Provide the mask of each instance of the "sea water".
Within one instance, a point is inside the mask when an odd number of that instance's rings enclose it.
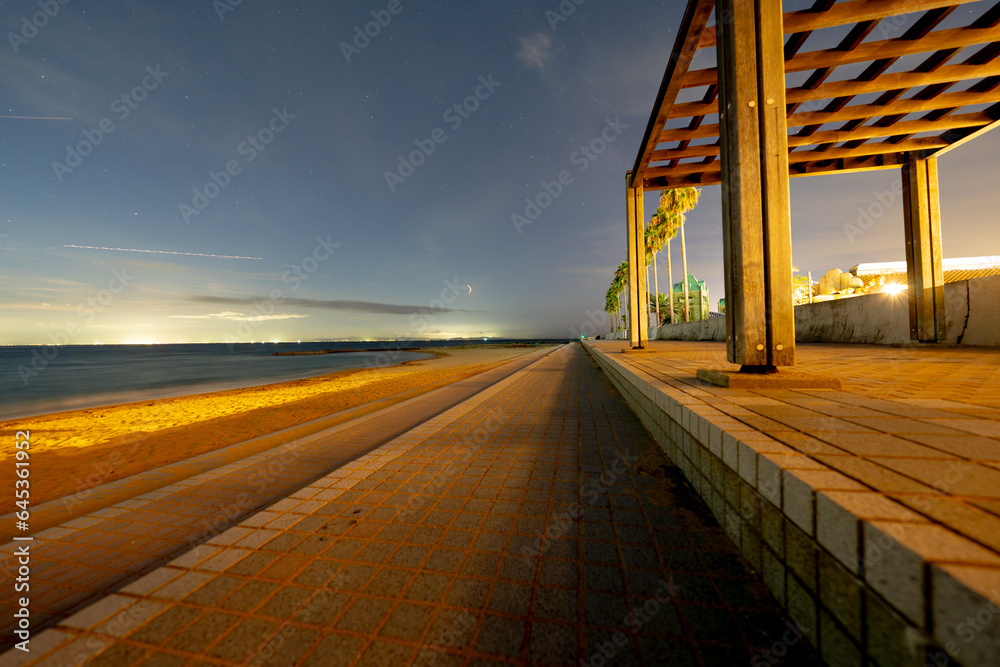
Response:
[[[348,369],[378,367],[427,358],[433,355],[398,348],[443,347],[468,343],[445,341],[407,341],[395,343],[350,342],[211,344],[21,346],[0,346],[0,420],[141,400],[186,395],[308,378]],[[274,353],[318,351],[330,349],[354,351],[332,354],[278,355]]]

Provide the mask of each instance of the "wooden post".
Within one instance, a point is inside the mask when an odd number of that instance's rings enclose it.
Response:
[[[926,342],[945,341],[946,330],[937,161],[936,156],[922,159],[910,153],[908,162],[902,167],[905,242],[906,250],[909,316],[911,339]]]
[[[717,31],[724,249],[727,320],[727,359],[749,371],[770,371],[779,366],[794,366],[795,349],[791,278],[791,249],[782,17],[781,0],[716,0],[716,16],[728,19],[718,21]]]
[[[634,195],[631,185],[632,172],[628,171],[626,182],[626,214],[627,236],[627,247],[628,279],[627,283],[628,303],[628,322],[629,344],[632,349],[640,347],[639,331],[636,325],[637,319],[637,310],[634,306],[636,301],[633,297],[638,279],[637,273],[638,259],[636,255],[636,216]]]
[[[645,235],[646,219],[644,213],[644,188],[641,183],[632,189],[635,200],[636,222],[636,252],[639,264],[638,304],[640,315],[640,348],[646,348],[648,343],[649,317],[649,299],[648,276],[645,262],[646,252]]]
[[[627,257],[629,268],[628,290],[629,294],[629,338],[631,347],[635,349],[643,349],[648,341],[648,332],[644,310],[648,311],[648,292],[646,283],[643,196],[643,189],[641,184],[637,187],[633,187],[631,170],[626,179],[627,241]]]

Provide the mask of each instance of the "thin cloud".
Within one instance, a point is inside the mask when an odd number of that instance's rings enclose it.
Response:
[[[204,320],[217,319],[232,321],[256,322],[267,321],[307,318],[309,315],[295,314],[276,314],[266,315],[262,314],[252,315],[247,315],[241,312],[227,311],[204,315],[196,315],[184,316],[180,315],[168,316],[168,318],[179,319]]]
[[[421,306],[388,304],[364,301],[340,300],[319,300],[292,298],[286,298],[281,301],[282,305],[332,310],[349,311],[380,314],[400,314],[404,315],[419,314],[472,313],[482,311],[477,311],[448,308],[434,305]],[[253,305],[269,302],[268,297],[252,297],[246,298],[203,296],[193,296],[192,300],[200,303]]]
[[[542,69],[552,57],[551,48],[551,38],[547,35],[543,33],[537,33],[531,36],[518,38],[519,43],[519,47],[515,54],[516,58],[525,65]]]

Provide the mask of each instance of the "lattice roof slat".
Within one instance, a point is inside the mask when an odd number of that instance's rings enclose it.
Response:
[[[885,168],[901,165],[908,151],[927,156],[944,152],[992,128],[1000,119],[1000,1],[964,0],[818,0],[811,9],[784,13],[786,73],[808,72],[795,78],[804,84],[787,87],[786,94],[790,176]],[[717,107],[717,68],[689,69],[698,49],[715,48],[715,27],[708,25],[715,4],[713,0],[689,0],[672,58],[666,71],[633,172],[633,181],[651,189],[720,182]],[[835,48],[806,50],[813,31],[840,26],[850,26]],[[882,20],[909,14],[908,29],[899,37],[866,41]],[[681,90],[704,87],[696,101],[676,102]],[[891,71],[912,56],[926,55],[917,66],[910,61],[906,71]],[[849,80],[835,80],[844,65],[859,73]],[[962,62],[949,62],[962,53]],[[954,12],[964,5],[968,11]]]

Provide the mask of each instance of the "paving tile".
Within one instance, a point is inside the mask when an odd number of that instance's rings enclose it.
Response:
[[[219,546],[237,544],[254,549],[301,519],[301,512],[317,511],[319,501],[305,503],[286,499],[325,471],[331,471],[357,457],[357,453],[400,436],[427,418],[478,393],[536,360],[543,350],[494,369],[337,427],[333,431],[344,440],[319,434],[221,467],[217,467],[232,448],[209,453],[177,465],[189,470],[199,468],[206,472],[152,492],[97,511],[91,516],[74,518],[49,535],[80,538],[92,533],[101,544],[122,537],[111,530],[134,537],[127,549],[166,560],[179,556],[190,547],[206,541]],[[75,568],[87,566],[96,557],[93,549],[84,549],[62,555],[63,562],[74,563],[74,567],[39,573],[39,584],[46,580],[67,590],[78,590],[85,581]],[[247,483],[258,465],[281,459],[281,473],[267,485]],[[117,582],[125,583],[143,569],[138,562],[117,561],[122,569],[117,571]],[[53,607],[35,611],[38,624],[71,610],[61,601]],[[94,579],[88,594],[95,600],[110,586],[106,577]],[[252,508],[283,501],[277,510],[253,514]],[[134,481],[126,479],[109,485],[119,494]],[[186,526],[186,532],[163,532],[167,527]],[[266,525],[275,530],[263,532],[254,531],[252,527]],[[35,515],[41,516],[47,506],[34,507]],[[141,535],[158,536],[166,539],[137,539]],[[248,521],[243,528],[233,529],[242,518]],[[254,494],[253,503],[236,499]],[[0,621],[0,630],[6,637],[5,625],[10,621]],[[94,494],[105,493],[104,486],[93,490]],[[69,601],[68,594],[58,600]]]
[[[214,551],[202,550],[174,574],[145,582],[146,593],[162,599],[157,615],[135,626],[149,641],[143,648],[169,657],[173,650],[203,660],[238,661],[273,650],[265,664],[282,664],[281,659],[327,665],[357,657],[401,665],[418,655],[418,642],[439,647],[434,664],[446,664],[463,654],[485,662],[530,661],[539,656],[571,664],[590,657],[589,649],[623,634],[626,646],[617,647],[616,660],[657,665],[657,647],[693,660],[750,659],[750,646],[721,643],[718,638],[751,635],[763,619],[781,619],[774,600],[751,585],[752,575],[677,467],[667,460],[655,479],[641,476],[614,464],[653,444],[642,425],[580,350],[571,346],[461,404],[338,471],[283,496],[316,498],[315,489],[343,488],[344,494],[315,501],[302,521],[303,502],[288,502],[236,528],[209,531]],[[481,426],[486,411],[502,405],[504,417],[496,431],[455,470],[452,445]],[[673,572],[690,573],[689,592],[702,591],[699,599],[660,602],[654,587]],[[617,478],[592,499],[579,492],[579,479],[598,479],[613,469]],[[267,637],[286,626],[301,634],[278,649]],[[687,425],[710,438],[709,420],[700,418]],[[751,447],[780,447],[747,434]],[[542,544],[543,554],[525,557],[523,548]],[[731,606],[755,611],[745,616],[734,616]],[[401,498],[413,509],[397,513]],[[556,522],[572,508],[569,521]]]
[[[927,607],[924,582],[924,561],[977,564],[1000,567],[1000,556],[937,525],[896,523],[881,521],[873,521],[864,523],[864,536],[865,580],[901,613],[913,623],[923,626]]]
[[[83,630],[91,628],[133,604],[134,599],[116,595],[110,595],[68,618],[60,625],[64,627],[75,628]]]
[[[932,613],[935,631],[935,637],[943,648],[955,658],[966,664],[988,664],[995,661],[1000,652],[1000,631],[995,617],[1000,611],[1000,570],[953,565],[941,565],[932,567],[931,578]]]
[[[817,540],[846,567],[856,574],[861,575],[862,556],[860,550],[861,541],[859,525],[861,520],[883,520],[927,523],[922,516],[874,492],[855,492],[821,491],[816,494]]]

